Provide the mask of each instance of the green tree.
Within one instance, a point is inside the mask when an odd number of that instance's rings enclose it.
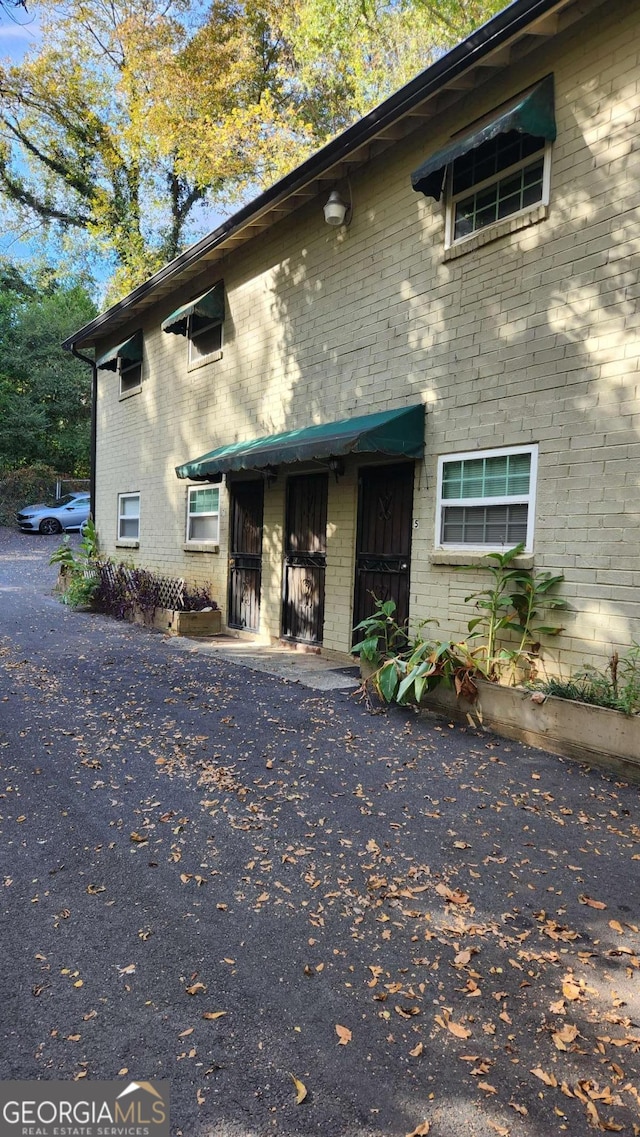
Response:
[[[86,476],[89,466],[89,448],[91,379],[89,367],[62,350],[60,343],[71,331],[96,315],[96,307],[84,286],[73,283],[59,284],[40,273],[33,282],[11,277],[13,287],[6,287],[4,274],[0,270],[0,468],[7,470],[43,461],[63,473]]]
[[[328,136],[334,134],[367,112],[503,7],[503,0],[348,0],[293,0],[282,9],[282,25],[294,59],[296,80],[305,101],[307,115],[319,136],[323,128]]]
[[[369,109],[502,5],[500,0],[285,0],[212,0],[210,7],[183,0],[31,0],[43,30],[42,45],[19,65],[0,67],[0,191],[23,227],[38,222],[58,232],[88,234],[98,248],[115,258],[118,267],[110,299],[138,283],[210,227],[211,207],[219,209],[275,181],[312,151]]]

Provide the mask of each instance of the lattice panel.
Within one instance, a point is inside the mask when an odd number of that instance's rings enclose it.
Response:
[[[176,610],[182,610],[184,606],[184,591],[186,583],[184,579],[154,576],[154,581],[158,588],[158,598],[157,603],[159,607]],[[123,564],[115,565],[109,562],[101,562],[99,568],[102,575],[113,585],[117,576],[124,579],[127,585],[133,587],[133,571]]]
[[[184,591],[185,583],[184,579],[180,579],[164,577],[157,577],[156,580],[159,586],[159,606],[164,608],[178,610],[182,609],[184,605]]]

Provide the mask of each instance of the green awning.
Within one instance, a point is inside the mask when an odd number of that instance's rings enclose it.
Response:
[[[429,157],[411,176],[413,189],[437,200],[441,197],[446,169],[453,161],[499,135],[513,131],[551,141],[556,139],[556,127],[554,109],[554,85],[553,74],[545,78],[478,121],[467,131],[451,140],[446,146]]]
[[[179,308],[163,321],[161,326],[163,331],[186,336],[188,320],[193,315],[213,321],[223,322],[225,317],[224,283],[220,281],[212,289]]]
[[[402,409],[362,416],[286,432],[220,447],[176,468],[177,477],[185,479],[202,480],[232,471],[251,470],[304,461],[323,460],[355,453],[377,453],[385,456],[415,458],[422,457],[424,445],[424,406],[418,405]]]
[[[137,331],[133,336],[105,353],[96,360],[96,369],[116,371],[118,367],[118,360],[122,360],[124,366],[142,362],[143,352],[143,339],[141,331]]]

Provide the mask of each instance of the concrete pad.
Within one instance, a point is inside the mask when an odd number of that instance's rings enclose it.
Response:
[[[238,664],[254,671],[273,675],[290,682],[298,683],[308,688],[322,691],[356,689],[360,683],[358,664],[352,666],[332,660],[326,660],[317,653],[298,650],[282,645],[265,645],[224,635],[220,635],[210,639],[197,641],[185,638],[172,640],[171,646],[178,650],[213,655],[228,662]]]

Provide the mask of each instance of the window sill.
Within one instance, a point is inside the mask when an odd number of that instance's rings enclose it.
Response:
[[[187,370],[190,372],[198,369],[211,363],[221,359],[224,351],[220,350],[196,360],[189,361]]]
[[[115,547],[117,548],[134,549],[139,548],[139,539],[127,538],[118,538],[115,543]]]
[[[183,551],[187,553],[204,553],[219,554],[220,550],[220,547],[218,543],[210,542],[185,542],[183,545]]]
[[[429,556],[429,560],[432,565],[456,566],[486,566],[486,555],[494,550],[489,549],[485,551],[468,550],[436,550]],[[518,557],[511,563],[511,567],[526,569],[534,568],[534,554],[525,554]]]
[[[475,250],[502,237],[525,229],[547,219],[549,212],[549,204],[541,204],[529,211],[505,219],[477,232],[445,249],[444,262],[448,262]]]
[[[119,402],[127,399],[138,394],[142,392],[142,386],[140,385],[136,387],[126,391],[121,391],[119,395]]]

